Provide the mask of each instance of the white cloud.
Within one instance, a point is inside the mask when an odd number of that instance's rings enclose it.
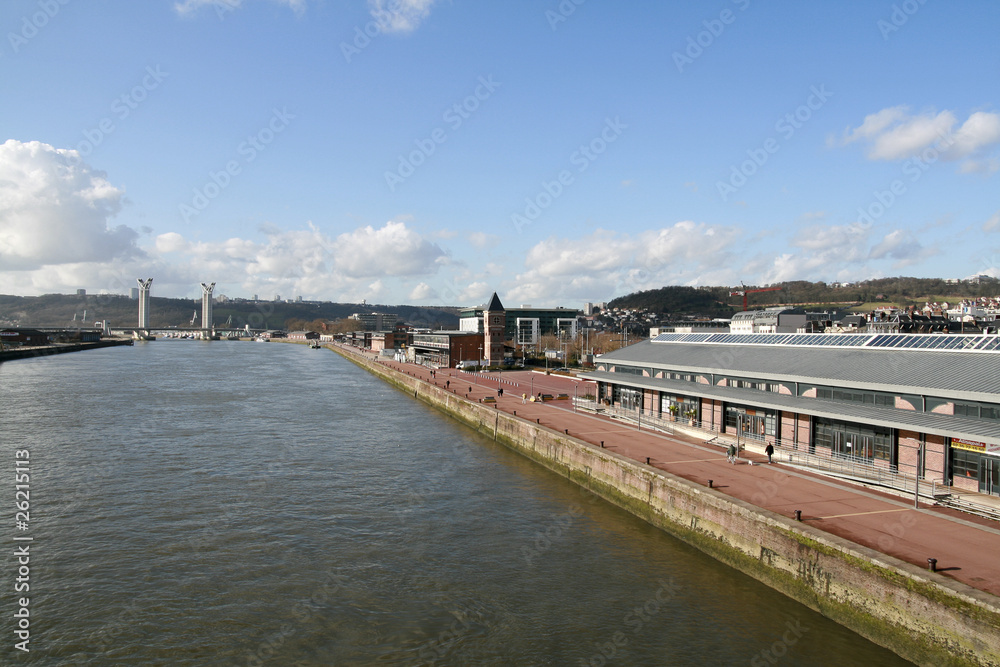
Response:
[[[37,269],[45,265],[74,264],[84,262],[99,262],[142,255],[136,244],[138,232],[123,225],[112,227],[108,223],[120,210],[124,191],[112,185],[104,174],[83,163],[76,151],[55,148],[45,143],[9,140],[0,146],[0,265],[7,271]]]
[[[498,244],[501,240],[500,237],[495,235],[477,231],[477,232],[468,233],[467,238],[470,244],[479,249],[485,249]]]
[[[972,173],[989,174],[997,172],[1000,168],[1000,160],[993,158],[979,160],[973,159],[969,159],[963,162],[960,168],[960,173]]]
[[[1000,114],[985,112],[974,112],[957,128],[958,119],[952,111],[911,115],[906,107],[898,106],[884,109],[874,114],[868,115],[860,126],[845,131],[840,144],[845,145],[859,140],[868,143],[868,159],[889,161],[905,159],[920,154],[929,149],[935,150],[934,159],[939,158],[950,161],[975,157],[1000,142]],[[963,172],[990,170],[993,160],[972,160],[961,168]]]
[[[935,251],[930,248],[924,248],[910,231],[896,229],[886,234],[881,241],[872,248],[869,256],[874,260],[887,259],[895,260],[892,268],[901,268],[933,255]]]
[[[195,13],[203,7],[208,6],[214,8],[218,14],[220,14],[240,8],[244,5],[245,0],[184,0],[174,3],[174,8],[177,13],[183,16],[187,16]],[[305,11],[306,5],[306,0],[270,0],[273,2],[287,6],[293,10],[297,15],[301,15]]]
[[[378,229],[368,226],[338,236],[331,244],[331,251],[338,271],[352,277],[395,276],[408,276],[433,273],[436,269],[437,263],[446,257],[444,251],[436,244],[429,242],[414,231],[407,228],[404,222],[390,222]]]
[[[429,285],[425,282],[420,282],[411,290],[407,298],[412,301],[422,301],[430,299],[437,298],[437,292]]]
[[[858,128],[845,130],[842,144],[850,143],[859,139],[868,139],[879,134],[889,126],[906,117],[907,108],[903,105],[884,109],[873,114],[869,114]]]
[[[428,15],[435,0],[367,0],[372,15],[383,32],[409,32],[415,30]]]
[[[548,238],[530,249],[525,260],[526,270],[515,278],[514,284],[507,292],[513,301],[552,303],[554,299],[591,299],[608,298],[636,291],[655,288],[668,284],[715,284],[731,282],[735,277],[733,253],[741,235],[738,229],[683,221],[668,227],[644,231],[634,235],[598,230],[587,236],[570,239]]]
[[[463,289],[460,290],[457,295],[457,301],[461,303],[478,305],[483,304],[496,288],[485,282],[473,282]]]

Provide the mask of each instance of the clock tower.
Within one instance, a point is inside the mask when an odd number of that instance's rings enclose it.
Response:
[[[506,323],[506,317],[505,310],[495,291],[483,312],[484,352],[487,365],[498,365],[502,363],[504,358],[504,342]]]

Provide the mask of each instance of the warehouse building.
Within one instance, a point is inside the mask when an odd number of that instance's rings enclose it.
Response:
[[[970,491],[1000,495],[1000,336],[943,334],[790,334],[666,333],[597,358],[595,371],[581,377],[598,382],[598,399],[604,403],[652,417],[667,418],[671,414],[692,412],[705,429],[773,444],[775,448],[862,462]]]

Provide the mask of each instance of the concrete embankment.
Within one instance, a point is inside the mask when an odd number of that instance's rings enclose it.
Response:
[[[132,345],[133,341],[129,339],[114,339],[92,342],[56,344],[45,346],[22,348],[10,348],[0,351],[0,362],[72,352],[93,349],[125,345]]]
[[[350,360],[388,382],[668,532],[919,665],[1000,665],[1000,598],[740,500],[542,426],[467,399],[349,352],[336,350]]]

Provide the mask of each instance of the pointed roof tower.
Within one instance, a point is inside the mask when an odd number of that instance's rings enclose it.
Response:
[[[505,309],[500,301],[496,292],[494,292],[490,300],[484,310],[489,312],[504,311]]]

